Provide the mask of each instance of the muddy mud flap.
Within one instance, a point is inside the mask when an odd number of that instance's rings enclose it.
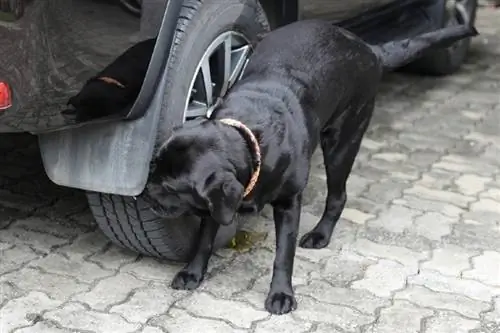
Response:
[[[47,175],[55,184],[91,191],[95,191],[130,196],[135,196],[142,192],[147,180],[149,165],[155,146],[158,122],[163,105],[163,97],[168,74],[164,68],[171,47],[177,20],[183,1],[169,1],[165,7],[165,0],[145,0],[143,3],[146,13],[150,7],[153,16],[160,6],[165,9],[163,17],[154,24],[154,19],[143,20],[146,28],[141,27],[141,35],[146,38],[158,31],[158,39],[143,87],[137,100],[128,116],[131,120],[101,123],[93,123],[76,128],[53,132],[39,134],[40,150]],[[141,106],[146,110],[145,115],[133,113]],[[163,130],[167,131],[176,124],[163,124]]]

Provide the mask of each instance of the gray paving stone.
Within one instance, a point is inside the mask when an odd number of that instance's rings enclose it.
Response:
[[[500,287],[500,252],[490,251],[486,251],[479,256],[472,258],[473,269],[463,272],[462,277],[467,278],[478,280],[490,285]]]
[[[31,267],[26,267],[20,270],[0,276],[0,282],[3,281],[15,285],[20,289],[26,292],[35,291],[43,292],[53,299],[60,301],[66,301],[75,293],[86,291],[90,286],[86,284],[79,282],[73,278],[61,276],[56,276]]]
[[[493,302],[493,309],[490,311],[485,312],[484,317],[484,319],[490,322],[494,322],[500,325],[500,297],[496,297]]]
[[[427,198],[433,200],[440,201],[451,204],[455,205],[462,208],[467,208],[469,204],[475,200],[475,198],[470,196],[465,196],[465,195],[450,191],[440,190],[433,189],[419,185],[415,185],[411,188],[404,191],[407,194],[414,195],[423,198]]]
[[[467,319],[455,315],[443,313],[439,313],[439,314],[427,320],[426,323],[425,333],[467,333],[474,329],[479,327],[480,325],[479,321],[475,320]]]
[[[8,227],[9,226],[15,221],[20,218],[25,217],[26,213],[19,210],[0,206],[0,230],[1,230]]]
[[[148,281],[152,280],[163,281],[171,281],[175,275],[182,267],[180,264],[175,265],[171,263],[162,263],[156,259],[150,258],[143,258],[141,260],[128,264],[126,264],[121,268],[121,272],[128,273],[140,279]]]
[[[421,177],[415,184],[427,188],[438,190],[450,190],[450,189],[454,191],[458,189],[456,185],[457,174],[446,170],[438,169],[431,169],[424,173],[423,173]],[[430,168],[431,164],[425,167]]]
[[[72,330],[110,332],[115,332],[132,333],[140,328],[140,324],[130,323],[120,316],[116,314],[110,314],[88,310],[80,304],[74,303],[70,303],[61,308],[45,313],[44,317],[54,321],[62,326]]]
[[[216,299],[215,297],[205,293],[198,293],[180,301],[178,305],[183,308],[196,315],[202,317],[216,318],[222,320],[230,322],[237,327],[246,328],[250,328],[254,321],[261,320],[269,316],[268,312],[264,310],[258,310],[245,303],[237,301]],[[238,315],[235,316],[236,312]]]
[[[458,155],[446,155],[438,162],[433,165],[434,168],[447,170],[447,171],[463,173],[470,173],[482,175],[486,177],[493,175],[497,172],[496,166],[490,164],[486,164],[485,161],[477,158],[466,157]]]
[[[401,233],[406,229],[410,228],[413,220],[420,212],[403,206],[391,205],[388,209],[381,213],[377,218],[370,221],[368,225],[373,228],[382,228],[392,232]]]
[[[311,297],[323,303],[327,303],[337,305],[342,305],[352,307],[368,315],[374,315],[377,309],[381,307],[391,305],[388,299],[377,297],[369,292],[364,290],[351,290],[348,288],[333,287],[329,284],[323,281],[316,280],[306,286],[300,286],[296,288],[296,293]]]
[[[208,291],[209,292],[217,297],[229,299],[235,293],[246,290],[253,282],[257,278],[255,277],[263,274],[263,269],[258,266],[253,262],[260,261],[258,256],[252,260],[251,256],[245,256],[244,254],[243,258],[237,258],[235,262],[228,266],[222,271],[217,273],[208,280],[208,282],[200,286],[200,290]]]
[[[15,245],[4,242],[0,242],[0,252],[2,255],[3,256],[5,250],[10,249],[10,248],[15,247],[13,246]]]
[[[420,261],[428,258],[429,254],[427,251],[421,251],[417,252],[404,248],[393,246],[375,243],[365,239],[359,238],[352,246],[352,250],[353,250],[362,255],[369,258],[380,259],[387,259],[395,261],[405,266],[412,272],[417,272]]]
[[[9,228],[1,231],[0,236],[0,241],[8,243],[12,243],[28,245],[33,248],[39,251],[47,253],[54,249],[70,242],[68,239],[62,238],[52,235],[45,233],[40,233],[35,231],[31,231],[20,228]]]
[[[371,185],[368,188],[362,195],[367,198],[374,200],[374,202],[379,203],[384,203],[390,202],[402,196],[404,190],[412,186],[410,182],[404,181],[399,181],[393,177],[390,179],[385,179]],[[419,175],[417,173],[414,178],[418,179]]]
[[[355,289],[364,289],[379,297],[386,298],[391,296],[394,291],[404,288],[407,276],[412,273],[412,269],[394,261],[386,260],[380,260],[377,264],[370,266],[366,271],[364,278],[361,280],[355,281],[351,286]]]
[[[484,302],[472,299],[462,295],[442,292],[436,292],[424,287],[418,286],[409,286],[409,287],[395,294],[394,299],[399,299],[408,301],[424,308],[431,308],[441,310],[449,310],[454,311],[466,317],[479,319],[480,313],[490,308],[490,304],[488,302]]]
[[[17,220],[13,225],[12,223],[11,228],[17,228],[24,229],[37,232],[50,234],[60,238],[67,239],[71,238],[76,237],[89,230],[73,223],[69,223],[66,221],[58,221],[50,220],[45,218],[31,217],[26,218]]]
[[[438,213],[454,218],[458,218],[465,212],[465,208],[460,208],[455,205],[430,199],[426,199],[410,195],[405,194],[399,199],[394,200],[393,203],[399,205],[403,206],[423,212],[434,212]]]
[[[159,328],[155,327],[147,326],[140,332],[143,333],[164,333],[165,331]]]
[[[379,319],[376,323],[368,327],[364,332],[375,333],[397,332],[400,333],[412,333],[419,332],[421,327],[421,322],[424,318],[432,315],[433,311],[428,309],[420,308],[408,302],[396,300],[392,306],[381,310]]]
[[[17,298],[22,295],[21,294],[21,293],[12,283],[8,282],[0,282],[0,309],[2,305],[3,304],[12,299]]]
[[[131,275],[125,273],[100,280],[90,291],[83,293],[79,293],[72,298],[72,301],[77,301],[88,305],[94,309],[103,311],[115,304],[125,301],[129,296],[132,293],[138,288],[145,287],[148,283],[137,279]]]
[[[309,332],[312,327],[311,323],[295,320],[290,316],[274,316],[264,321],[258,322],[255,327],[254,333],[265,333],[269,332],[282,333],[302,333]]]
[[[455,184],[459,187],[459,191],[463,194],[468,195],[475,195],[479,193],[484,191],[486,186],[492,179],[488,177],[484,177],[478,176],[474,174],[463,174],[455,180]]]
[[[80,260],[71,260],[57,253],[53,253],[45,257],[32,262],[29,265],[33,267],[37,267],[47,272],[72,277],[84,283],[90,283],[100,278],[110,276],[114,274],[114,271],[105,270],[93,263]]]
[[[442,241],[448,244],[453,244],[471,250],[491,250],[495,251],[498,250],[498,238],[491,235],[495,235],[494,230],[486,228],[479,223],[477,224],[468,224],[465,223],[461,224],[454,224],[452,227],[452,234],[443,237]]]
[[[234,328],[234,327],[224,321],[215,319],[199,318],[193,316],[184,310],[176,309],[172,309],[168,315],[161,316],[154,319],[150,322],[156,326],[163,327],[168,333],[198,333],[202,332],[211,333],[244,333],[246,330]]]
[[[488,212],[495,213],[497,218],[500,217],[500,209],[498,206],[498,202],[492,199],[486,198],[482,198],[478,201],[474,202],[470,205],[470,210],[473,211],[484,211]]]
[[[88,260],[96,263],[107,269],[115,270],[127,263],[131,263],[136,260],[138,255],[132,251],[114,246],[112,246],[103,252],[99,252],[90,256]]]
[[[168,284],[156,284],[147,288],[142,288],[131,293],[129,299],[122,303],[111,307],[110,312],[119,314],[123,317],[132,322],[146,323],[148,319],[164,313],[179,299],[185,295],[182,293],[171,289]]]
[[[65,255],[73,260],[80,260],[84,258],[98,253],[104,249],[109,243],[109,240],[104,236],[102,232],[96,231],[97,232],[84,233],[77,237],[74,241],[67,245],[58,249],[58,252]]]
[[[434,212],[427,212],[422,215],[417,217],[414,221],[413,227],[416,233],[417,234],[431,240],[438,241],[443,237],[451,233],[451,228],[452,224],[460,222],[457,218],[452,218],[442,214]]]
[[[462,272],[470,268],[471,267],[469,259],[473,256],[479,253],[476,251],[469,251],[458,246],[450,245],[449,245],[433,250],[432,257],[429,261],[423,262],[420,267],[427,270],[433,270],[445,275],[460,277]]]
[[[51,299],[45,294],[34,290],[25,296],[8,301],[0,310],[1,323],[2,332],[9,332],[14,329],[25,326],[31,326],[38,319],[42,312],[52,309],[60,305],[62,303]]]
[[[338,329],[338,328],[328,324],[320,323],[319,325],[318,323],[316,330],[312,331],[315,333],[344,333],[345,331]]]
[[[419,275],[410,276],[408,279],[408,283],[427,287],[429,289],[440,292],[460,294],[473,299],[489,302],[493,297],[500,295],[500,287],[488,286],[477,281],[473,280],[466,280],[454,277],[445,276],[433,271],[421,271]]]
[[[342,213],[342,218],[354,223],[362,225],[366,223],[367,221],[376,217],[376,215],[364,212],[360,210],[355,208],[345,207]]]
[[[35,325],[19,329],[14,332],[19,333],[72,333],[75,332],[69,329],[59,327],[53,323],[52,323],[45,321],[40,321],[35,324]]]
[[[348,250],[342,252],[337,256],[332,256],[327,260],[325,262],[321,273],[321,277],[328,281],[331,285],[339,287],[347,287],[352,281],[361,279],[369,266],[377,262],[362,256]]]
[[[396,246],[409,249],[416,252],[423,251],[429,251],[432,247],[432,241],[428,239],[410,231],[405,231],[404,233],[398,232],[392,232],[382,228],[368,227],[360,230],[357,236],[360,238],[364,238],[369,240],[375,243]]]
[[[0,274],[2,274],[21,268],[22,266],[39,257],[39,255],[30,247],[23,245],[16,245],[3,251],[2,251],[0,259]]]
[[[313,299],[306,296],[297,296],[298,308],[293,314],[294,317],[302,321],[311,321],[333,325],[347,331],[354,331],[371,322],[375,319],[375,316],[367,315],[351,307],[318,302]]]

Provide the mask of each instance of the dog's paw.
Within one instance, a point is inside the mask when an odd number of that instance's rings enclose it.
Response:
[[[288,313],[295,310],[297,307],[297,301],[292,293],[278,292],[274,292],[270,291],[265,302],[265,306],[266,310],[272,314],[276,314],[279,315]]]
[[[315,231],[311,231],[303,235],[299,242],[299,246],[303,248],[313,249],[320,249],[326,247],[329,243],[330,239],[323,234],[323,233]]]
[[[203,274],[197,274],[191,273],[187,271],[179,271],[175,276],[171,283],[171,288],[178,290],[194,290],[200,285],[203,280]]]

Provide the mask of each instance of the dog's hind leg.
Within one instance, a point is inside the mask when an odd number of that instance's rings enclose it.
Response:
[[[329,244],[333,231],[340,217],[345,205],[347,197],[346,190],[346,183],[349,176],[355,159],[359,150],[362,139],[370,120],[374,106],[374,102],[370,102],[362,107],[359,113],[365,116],[360,123],[358,118],[352,126],[343,126],[342,131],[339,136],[334,133],[339,131],[334,122],[322,132],[320,138],[327,178],[327,193],[325,209],[321,218],[317,225],[300,239],[299,245],[304,248],[324,248]]]

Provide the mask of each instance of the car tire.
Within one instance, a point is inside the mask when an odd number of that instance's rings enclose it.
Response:
[[[177,25],[172,48],[166,67],[169,75],[162,104],[163,108],[159,125],[157,147],[169,137],[173,128],[183,123],[186,98],[189,93],[189,82],[196,73],[198,64],[211,42],[224,31],[235,30],[247,37],[252,46],[269,30],[269,23],[262,8],[257,0],[234,0],[227,2],[216,0],[185,0]],[[100,193],[87,193],[90,208],[98,225],[107,237],[117,245],[145,255],[176,261],[185,261],[189,259],[194,245],[197,241],[200,222],[197,217],[189,217],[173,220],[167,220],[160,218],[153,213],[149,205],[141,196],[131,197]],[[215,242],[215,248],[226,246],[236,232],[239,223],[235,222],[229,226],[221,226]]]
[[[442,76],[452,74],[460,69],[466,58],[470,47],[471,39],[467,38],[456,43],[450,47],[436,50],[427,53],[421,58],[410,64],[407,68],[409,71],[427,75]],[[467,3],[467,9],[471,24],[474,24],[478,5],[478,0],[465,0]],[[443,26],[457,24],[458,22],[456,15],[448,10],[444,10]],[[445,5],[447,0],[444,1]]]

